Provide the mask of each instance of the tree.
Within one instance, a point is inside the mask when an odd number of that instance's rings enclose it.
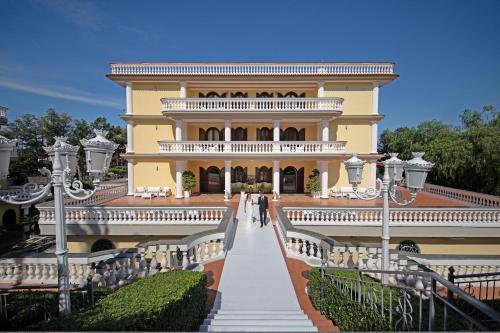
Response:
[[[56,112],[55,108],[48,108],[46,115],[42,116],[39,121],[39,126],[41,130],[45,145],[53,145],[55,142],[54,138],[62,136],[67,137],[72,133],[73,129],[72,120],[71,116],[65,113],[60,114]]]
[[[500,116],[493,106],[489,105],[484,107],[481,112],[469,109],[464,110],[460,117],[462,127],[453,127],[436,120],[422,122],[415,128],[402,127],[392,131],[386,130],[380,135],[379,153],[398,152],[401,159],[410,159],[412,151],[422,151],[426,153],[425,158],[436,163],[427,180],[436,184],[497,195],[500,195]]]

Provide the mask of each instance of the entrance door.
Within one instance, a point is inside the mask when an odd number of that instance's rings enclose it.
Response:
[[[221,176],[221,172],[218,167],[212,166],[210,166],[207,170],[206,174],[207,174],[206,180],[207,184],[206,188],[208,193],[220,193],[221,191],[222,186],[221,179],[220,174]]]
[[[289,166],[290,167],[286,167],[283,171],[283,178],[282,180],[283,184],[283,188],[282,192],[285,193],[296,193],[297,191],[297,171],[295,167]]]

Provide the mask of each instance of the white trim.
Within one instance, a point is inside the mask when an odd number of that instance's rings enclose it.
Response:
[[[224,122],[224,138],[226,142],[232,141],[231,140],[231,123],[232,123],[230,119],[226,119]]]
[[[134,195],[134,165],[132,162],[128,162],[127,165],[127,179],[128,191],[127,195]]]
[[[178,141],[182,141],[183,139],[183,130],[182,132],[183,126],[183,122],[180,120],[176,120],[175,125],[175,140]]]
[[[187,163],[186,161],[176,161],[176,189],[175,198],[179,199],[184,198],[184,194],[182,180],[182,174],[185,169],[186,169]]]
[[[370,165],[370,186],[371,188],[375,188],[376,186],[376,162],[371,162]]]
[[[278,160],[274,160],[273,163],[273,190],[279,197],[280,191],[280,161]]]
[[[273,136],[273,141],[278,142],[280,141],[280,120],[276,120],[274,121]]]
[[[329,176],[328,171],[328,161],[318,161],[321,180],[321,198],[323,199],[327,199],[329,198],[328,187],[328,180]]]
[[[373,98],[372,100],[373,104],[373,108],[372,113],[375,114],[379,114],[379,84],[378,82],[374,82],[373,85]]]
[[[131,82],[127,82],[126,85],[126,114],[129,115],[133,113],[132,106],[132,84]]]

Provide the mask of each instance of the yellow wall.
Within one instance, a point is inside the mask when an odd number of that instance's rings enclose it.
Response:
[[[360,153],[371,153],[372,147],[372,126],[370,122],[366,121],[342,121],[336,120],[331,122],[330,123],[330,140],[335,141],[346,141],[346,153],[351,153],[355,152]]]
[[[338,160],[334,160],[329,162],[329,187],[336,187],[338,190],[341,187],[349,187],[351,186],[348,181],[347,174],[343,161]],[[359,186],[367,188],[371,186],[371,169],[368,163],[363,167],[362,181]]]
[[[419,247],[422,254],[452,254],[475,255],[483,255],[487,254],[492,255],[500,255],[500,245],[497,238],[476,238],[452,239],[439,237],[415,238],[410,237],[404,238],[392,237],[390,243],[390,249],[395,249],[402,240],[413,240]],[[337,237],[333,235],[330,237],[340,242],[350,242],[355,244],[362,243],[380,243],[380,237]]]
[[[343,107],[343,115],[363,115],[372,114],[373,110],[373,87],[372,83],[325,83],[324,97],[337,97],[344,98]]]
[[[135,125],[133,132],[134,138],[133,149],[135,153],[151,153],[155,154],[159,152],[159,148],[158,141],[163,140],[174,140],[174,132],[175,124],[171,122],[167,124],[144,124],[144,123]]]
[[[162,115],[162,109],[161,98],[170,97],[179,97],[179,83],[133,83],[132,88],[132,109],[134,115]]]
[[[153,161],[143,161],[139,160],[134,163],[134,188],[141,186],[169,186],[174,193],[175,191],[175,162],[171,162],[163,160]]]

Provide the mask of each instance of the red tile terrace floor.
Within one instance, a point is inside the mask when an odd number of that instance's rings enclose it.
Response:
[[[199,205],[197,204],[207,205],[211,204],[216,205],[237,205],[240,199],[240,194],[235,194],[230,201],[225,202],[222,194],[196,194],[191,197],[184,199],[177,199],[173,196],[162,198],[145,199],[140,197],[125,196],[99,204],[102,206],[152,206],[175,205]],[[382,203],[381,199],[366,201],[358,199],[336,198],[331,197],[328,199],[314,199],[310,196],[306,194],[282,194],[280,200],[276,205],[287,206],[320,206],[343,207],[381,207]],[[417,195],[416,202],[409,207],[470,207],[465,203],[432,194],[422,192]],[[267,197],[271,200],[271,194]],[[404,197],[408,197],[407,192]]]

